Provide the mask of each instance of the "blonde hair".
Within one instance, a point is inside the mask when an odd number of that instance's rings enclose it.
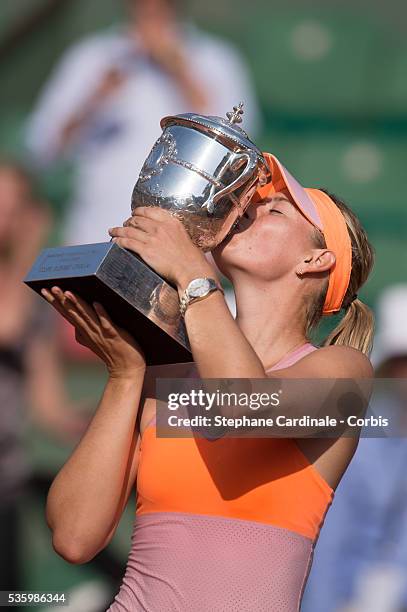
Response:
[[[359,350],[366,354],[370,353],[373,341],[374,325],[374,317],[370,308],[357,297],[357,293],[366,281],[371,271],[374,261],[374,251],[358,218],[346,204],[334,195],[325,190],[321,189],[334,201],[344,216],[351,240],[352,250],[352,269],[348,288],[343,301],[344,316],[339,323],[323,342],[323,346],[332,345],[346,345]],[[307,336],[317,326],[323,315],[323,308],[328,285],[328,279],[321,291],[308,305],[307,312]],[[322,233],[315,229],[314,240],[317,248],[326,248],[325,240]]]

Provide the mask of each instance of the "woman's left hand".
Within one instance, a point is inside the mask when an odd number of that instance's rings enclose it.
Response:
[[[202,250],[195,246],[181,221],[169,212],[158,207],[138,207],[133,212],[131,217],[124,222],[123,227],[110,228],[109,233],[115,242],[122,247],[130,250],[137,254],[159,274],[177,286],[184,284],[186,277],[203,276],[213,271]]]

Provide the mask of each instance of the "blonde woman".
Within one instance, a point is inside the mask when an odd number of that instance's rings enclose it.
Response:
[[[109,610],[113,612],[135,610],[196,612],[213,610],[294,612],[298,610],[311,562],[313,547],[337,486],[357,446],[356,438],[260,438],[204,440],[156,437],[155,424],[154,376],[171,376],[175,368],[154,368],[148,378],[142,350],[124,331],[115,327],[100,304],[87,305],[74,295],[56,288],[42,293],[75,327],[79,341],[92,348],[106,363],[109,376],[100,404],[86,434],[53,482],[47,504],[47,517],[56,551],[71,563],[86,563],[111,541],[132,487],[137,486],[136,518],[126,573],[121,588]],[[370,378],[373,372],[367,355],[371,343],[373,320],[369,309],[355,295],[370,273],[374,255],[359,221],[347,206],[322,190],[304,189],[272,154],[266,154],[274,182],[258,191],[238,227],[213,253],[218,268],[233,283],[238,315],[233,319],[221,291],[214,289],[196,299],[186,300],[185,320],[197,373],[201,378]],[[141,208],[120,228],[113,228],[110,233],[118,244],[131,250],[178,287],[180,299],[191,281],[208,277],[218,284],[216,272],[192,242],[180,222],[161,209]],[[309,334],[323,316],[342,310],[345,316],[321,349],[309,343]],[[315,400],[303,396],[292,398],[293,406],[304,414],[315,412]]]

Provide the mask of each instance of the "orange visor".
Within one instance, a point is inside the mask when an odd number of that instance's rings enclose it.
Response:
[[[327,248],[335,254],[336,261],[329,274],[329,282],[323,310],[323,315],[332,314],[339,311],[348,288],[352,265],[352,251],[351,242],[344,216],[331,198],[321,190],[302,187],[273,154],[263,153],[271,171],[273,181],[257,190],[253,197],[253,202],[258,202],[285,188],[287,188],[294,202],[306,219],[323,233]]]

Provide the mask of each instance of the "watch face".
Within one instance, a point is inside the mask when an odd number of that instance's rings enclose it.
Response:
[[[188,289],[188,294],[192,297],[201,297],[207,294],[210,288],[210,284],[208,279],[202,278],[198,278],[200,279],[195,279],[189,284]]]

